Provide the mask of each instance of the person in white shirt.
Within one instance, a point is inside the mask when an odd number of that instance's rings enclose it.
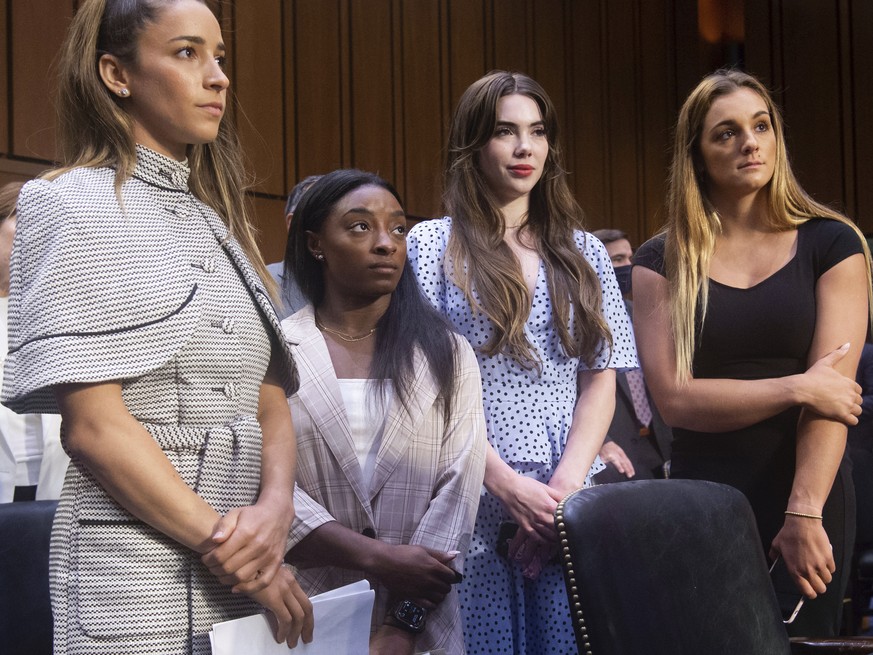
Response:
[[[60,444],[60,416],[43,414],[17,414],[4,406],[0,406],[0,502],[10,502],[14,500],[53,499],[59,498],[69,459]],[[8,348],[7,335],[7,319],[9,288],[9,265],[15,231],[16,217],[16,201],[23,183],[13,182],[0,188],[0,348],[4,359]],[[2,384],[2,371],[0,371],[0,384]]]

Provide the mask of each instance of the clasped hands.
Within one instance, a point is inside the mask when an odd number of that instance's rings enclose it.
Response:
[[[289,529],[294,515],[293,502],[289,499],[261,499],[254,505],[232,509],[217,522],[211,538],[212,548],[201,557],[201,561],[224,584],[232,586],[232,592],[245,594],[266,608],[277,642],[286,642],[292,649],[301,636],[306,643],[312,640],[313,627],[312,606],[290,569],[282,566]]]
[[[565,490],[556,488],[557,483],[554,479],[548,485],[519,474],[513,482],[512,489],[501,497],[504,506],[520,527],[509,543],[508,556],[510,560],[520,567],[524,576],[532,580],[537,578],[546,564],[554,557],[558,549],[557,532],[554,523],[554,516],[557,505],[572,489]]]

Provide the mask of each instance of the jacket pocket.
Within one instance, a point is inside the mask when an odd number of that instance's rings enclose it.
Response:
[[[188,633],[188,584],[191,555],[181,546],[151,527],[136,521],[115,522],[105,519],[87,519],[79,522],[78,533],[74,538],[72,558],[75,612],[83,632],[91,638],[120,640],[165,634],[178,635]]]

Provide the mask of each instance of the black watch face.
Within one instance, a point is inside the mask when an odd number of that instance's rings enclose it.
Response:
[[[406,600],[398,604],[395,610],[395,618],[414,629],[420,629],[424,624],[426,614],[426,610],[416,605],[410,601]]]

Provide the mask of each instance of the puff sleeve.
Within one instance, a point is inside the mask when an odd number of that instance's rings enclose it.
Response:
[[[114,172],[108,169],[78,169],[53,181],[39,180],[26,184],[19,198],[18,221],[11,262],[9,317],[9,352],[5,362],[2,402],[17,412],[57,413],[52,387],[56,384],[98,382],[139,376],[168,362],[191,339],[199,319],[197,288],[192,270],[170,236],[167,220],[158,213],[138,211],[135,205],[123,211],[113,189]]]

